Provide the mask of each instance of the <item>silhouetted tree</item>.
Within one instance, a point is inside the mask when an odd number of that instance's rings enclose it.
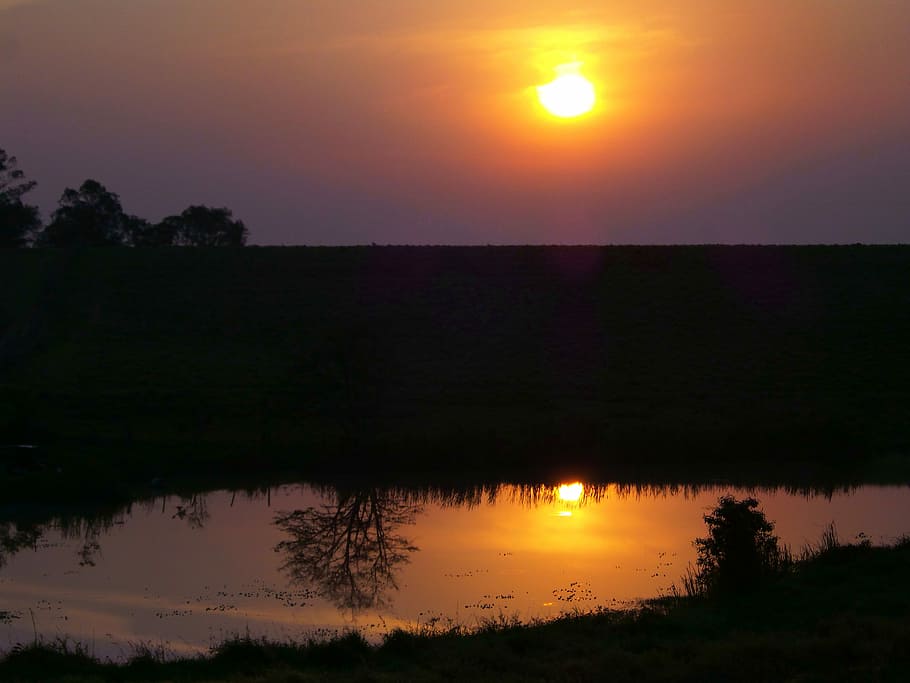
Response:
[[[724,496],[719,499],[717,507],[709,514],[703,516],[708,529],[708,536],[694,540],[698,553],[697,564],[697,575],[698,593],[733,593],[753,589],[766,579],[778,573],[791,563],[790,553],[779,545],[779,538],[773,534],[774,526],[758,508],[758,501],[752,497],[740,501],[732,496]]]
[[[177,227],[171,219],[166,219],[157,224],[152,224],[146,221],[142,221],[133,232],[131,242],[135,247],[156,247],[175,246],[177,238]]]
[[[0,198],[0,248],[20,248],[28,246],[31,236],[37,234],[41,228],[41,222],[38,208],[21,202],[9,203]]]
[[[140,224],[141,219],[125,214],[118,195],[109,191],[101,184],[94,180],[86,180],[77,191],[67,187],[58,203],[58,208],[53,214],[51,223],[36,238],[36,246],[61,247],[86,246],[117,246],[129,243],[134,232]]]
[[[124,244],[131,246],[146,246],[147,235],[154,230],[154,225],[145,219],[132,215],[126,216],[125,231],[125,237]]]
[[[36,182],[25,178],[24,172],[18,168],[16,157],[8,156],[5,150],[0,149],[0,248],[14,248],[27,246],[29,240],[41,227],[39,208],[22,203],[22,197],[36,187]]]
[[[336,504],[276,515],[275,524],[291,538],[276,545],[276,551],[285,552],[287,558],[282,568],[294,582],[318,586],[326,597],[343,609],[359,610],[385,604],[385,592],[396,588],[395,571],[399,565],[408,561],[408,554],[418,549],[404,537],[393,532],[400,526],[412,523],[421,506],[410,503],[395,493],[378,489],[368,489],[349,493],[339,493]]]
[[[248,237],[248,231],[242,221],[233,219],[232,211],[226,208],[214,208],[203,206],[190,206],[178,216],[166,217],[155,229],[157,238],[163,242],[170,238],[172,244],[182,246],[213,247],[231,246],[236,247],[244,246]]]
[[[18,162],[15,156],[9,156],[5,150],[0,149],[0,199],[10,202],[21,201],[22,197],[33,189],[37,183],[32,180],[26,180],[24,172],[18,168]]]

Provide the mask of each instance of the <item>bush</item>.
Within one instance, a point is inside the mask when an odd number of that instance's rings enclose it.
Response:
[[[748,498],[740,501],[732,496],[722,496],[714,510],[703,517],[708,529],[708,536],[696,539],[694,543],[698,552],[697,571],[686,579],[687,592],[697,594],[726,594],[746,592],[757,587],[769,578],[781,573],[793,563],[789,549],[780,546],[778,537],[773,534],[774,524],[767,520],[756,499]]]

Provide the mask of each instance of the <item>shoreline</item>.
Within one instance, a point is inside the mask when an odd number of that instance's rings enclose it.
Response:
[[[502,621],[489,623],[472,633],[459,628],[435,633],[393,632],[380,646],[371,646],[354,633],[321,643],[273,643],[242,638],[220,644],[208,657],[163,661],[161,652],[143,649],[127,664],[100,663],[72,643],[23,647],[0,658],[0,676],[9,681],[93,681],[226,680],[249,681],[332,680],[440,680],[463,677],[512,680],[595,679],[609,670],[616,680],[660,681],[718,677],[734,681],[775,681],[784,675],[832,680],[896,680],[908,663],[905,644],[910,638],[910,588],[905,580],[910,563],[910,541],[905,539],[891,546],[844,545],[817,551],[780,578],[752,592],[721,598],[672,597],[646,601],[640,609],[573,615],[538,624],[519,626]]]

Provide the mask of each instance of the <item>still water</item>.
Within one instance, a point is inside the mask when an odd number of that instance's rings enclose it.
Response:
[[[480,625],[489,620],[546,618],[577,610],[618,606],[667,593],[696,555],[691,541],[705,532],[702,516],[725,494],[757,497],[781,539],[795,550],[817,539],[832,521],[844,541],[866,538],[882,544],[910,532],[910,488],[868,486],[827,493],[709,487],[652,487],[596,486],[570,482],[560,485],[535,487],[506,485],[457,491],[366,489],[347,491],[304,485],[287,486],[251,494],[218,492],[187,498],[163,497],[134,504],[115,514],[93,519],[58,517],[35,523],[0,521],[0,612],[7,612],[0,626],[0,651],[39,638],[69,637],[82,642],[97,656],[124,659],[140,644],[178,653],[200,652],[237,633],[280,640],[324,636],[355,627],[375,641],[394,627],[423,629]]]

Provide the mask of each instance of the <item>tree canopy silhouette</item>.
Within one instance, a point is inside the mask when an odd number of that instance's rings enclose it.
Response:
[[[124,212],[118,195],[109,191],[99,182],[89,179],[84,182],[77,191],[67,187],[60,199],[51,221],[36,238],[36,246],[64,247],[85,246],[118,246],[130,243],[134,233],[140,230],[143,223],[142,219],[128,215]]]
[[[0,149],[0,248],[14,248],[27,246],[29,240],[41,227],[39,211],[37,207],[23,203],[22,197],[33,189],[37,183],[32,180],[27,180],[23,171],[19,169],[16,157],[8,155],[5,150]]]
[[[394,492],[371,488],[352,492],[339,493],[336,504],[276,515],[275,524],[291,537],[275,546],[277,551],[286,553],[286,560],[282,567],[294,582],[315,585],[340,609],[360,610],[386,604],[386,592],[397,587],[395,572],[398,566],[408,561],[408,555],[417,549],[404,537],[394,532],[403,524],[412,524],[421,506],[409,502]]]
[[[249,233],[244,223],[234,218],[231,209],[192,205],[179,214],[167,217],[157,224],[124,212],[119,196],[96,180],[88,179],[77,189],[65,188],[49,225],[42,227],[38,208],[23,203],[22,197],[36,186],[36,182],[27,179],[17,165],[17,159],[0,148],[0,248],[33,246],[44,247],[148,246],[245,247]]]
[[[738,500],[731,495],[720,497],[717,507],[710,513],[703,516],[708,529],[708,536],[696,539],[698,573],[695,579],[697,593],[735,593],[754,589],[766,579],[778,574],[791,563],[789,550],[780,547],[778,537],[773,534],[774,526],[758,508],[759,502],[753,498]]]
[[[150,243],[156,246],[169,245],[207,247],[237,247],[244,246],[248,237],[248,230],[242,221],[234,219],[231,210],[226,208],[213,208],[199,205],[189,207],[179,215],[167,217],[149,232]]]
[[[167,247],[176,245],[176,226],[167,219],[157,224],[153,224],[145,221],[135,227],[139,228],[133,232],[132,239],[132,245],[138,247]]]

